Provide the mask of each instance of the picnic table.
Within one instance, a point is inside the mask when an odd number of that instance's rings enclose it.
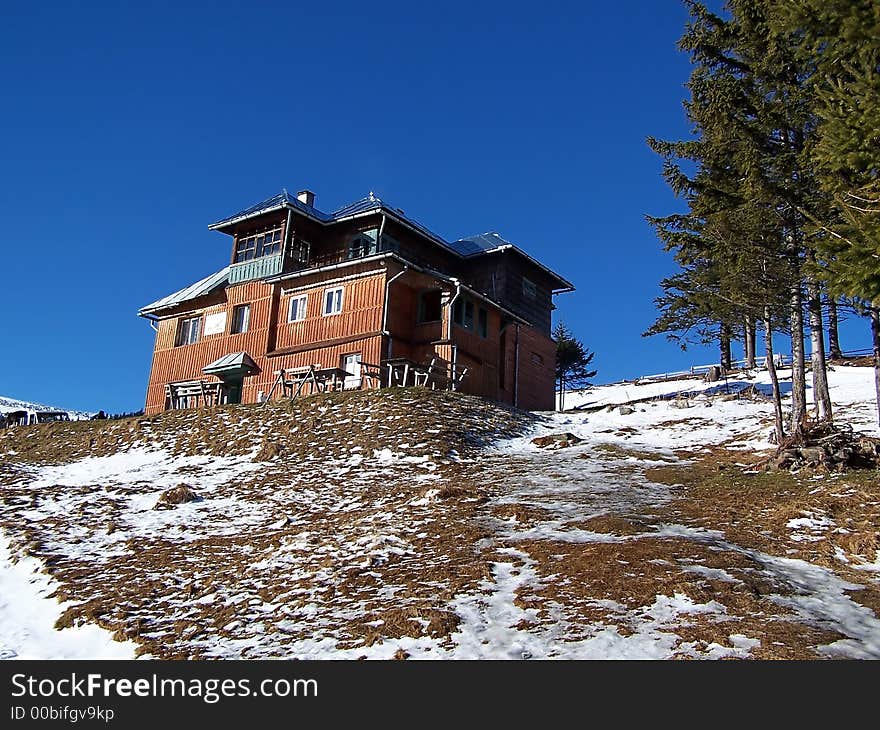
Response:
[[[399,386],[406,387],[410,384],[410,378],[414,386],[428,386],[429,384],[433,387],[438,379],[445,379],[445,371],[436,367],[436,358],[432,358],[429,363],[418,363],[406,358],[391,358],[384,362],[388,373],[387,382],[389,387]]]
[[[346,378],[351,377],[351,373],[339,367],[323,368],[318,364],[299,368],[283,369],[275,372],[276,380],[267,398],[268,401],[276,387],[280,382],[284,396],[294,399],[300,395],[308,383],[311,393],[322,392],[340,389]]]

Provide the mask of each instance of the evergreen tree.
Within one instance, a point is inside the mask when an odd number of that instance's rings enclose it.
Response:
[[[651,220],[667,248],[672,247],[690,285],[694,276],[688,263],[702,259],[716,273],[718,285],[712,294],[719,304],[709,303],[709,314],[720,322],[719,331],[764,319],[766,343],[772,347],[771,329],[779,324],[779,306],[783,295],[787,300],[793,359],[791,430],[795,437],[802,435],[806,420],[806,392],[804,356],[804,286],[808,291],[811,330],[820,333],[814,348],[814,384],[822,418],[831,418],[821,334],[823,327],[817,270],[807,268],[806,260],[815,258],[815,248],[806,225],[806,211],[824,211],[828,204],[809,165],[810,146],[816,123],[806,82],[814,71],[798,31],[772,23],[774,3],[769,0],[728,0],[725,18],[708,10],[701,2],[686,2],[692,17],[678,46],[689,53],[695,66],[688,83],[690,97],[684,104],[696,138],[676,143],[648,139],[652,148],[664,157],[664,175],[673,190],[688,201],[688,215]],[[683,164],[697,171],[687,176]],[[681,287],[672,295],[680,297]]]
[[[817,260],[831,296],[845,295],[863,300],[870,316],[873,342],[880,343],[880,324],[876,313],[880,305],[880,167],[880,5],[874,0],[794,0],[779,5],[774,16],[775,25],[793,37],[797,37],[815,70],[807,87],[818,122],[814,143],[809,150],[810,160],[822,188],[833,200],[836,211],[807,210],[807,215],[818,231]],[[875,375],[878,409],[880,415],[880,347],[875,347]]]
[[[556,345],[556,362],[555,371],[558,388],[560,394],[559,409],[564,411],[565,390],[589,385],[588,381],[597,374],[597,370],[590,370],[589,367],[594,358],[595,354],[584,346],[563,323],[559,323],[555,328],[552,335]]]

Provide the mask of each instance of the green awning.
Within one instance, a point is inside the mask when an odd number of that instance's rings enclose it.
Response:
[[[206,366],[201,370],[206,374],[211,374],[219,376],[224,376],[237,375],[246,376],[259,372],[259,368],[253,359],[245,352],[238,352],[225,355]]]

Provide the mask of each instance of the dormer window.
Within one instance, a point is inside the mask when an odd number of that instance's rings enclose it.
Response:
[[[281,226],[270,230],[246,235],[240,235],[236,241],[235,247],[234,264],[258,258],[275,255],[281,253],[282,239],[282,231]]]

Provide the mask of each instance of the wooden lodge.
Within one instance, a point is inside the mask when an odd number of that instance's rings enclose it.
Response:
[[[457,389],[527,409],[553,410],[555,348],[550,336],[553,294],[574,290],[569,282],[493,232],[449,243],[373,195],[328,214],[316,209],[313,193],[304,191],[293,197],[284,192],[208,227],[232,237],[231,263],[221,270],[139,310],[157,331],[145,412],[222,403],[251,403],[318,390],[414,385]]]

